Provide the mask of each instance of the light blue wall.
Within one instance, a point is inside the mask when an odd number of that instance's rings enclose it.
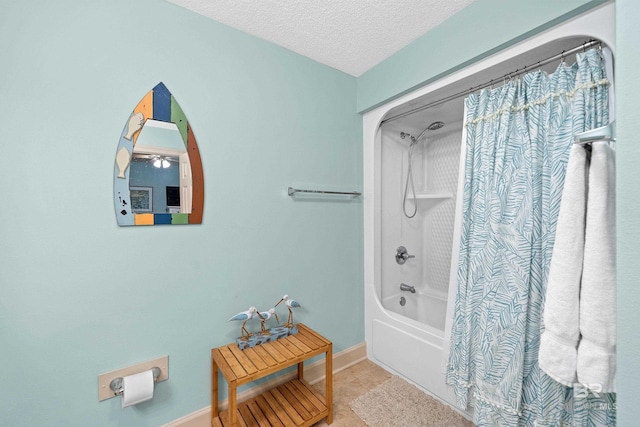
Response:
[[[618,369],[617,373],[618,389],[618,426],[638,425],[637,399],[640,382],[640,333],[638,329],[640,322],[640,269],[638,243],[640,239],[640,173],[638,172],[640,163],[640,121],[638,117],[638,101],[640,97],[640,87],[638,80],[640,65],[640,28],[637,21],[640,16],[640,3],[636,0],[616,0],[616,37],[617,53],[616,60],[617,156],[617,203],[618,299]]]
[[[360,201],[295,201],[286,195],[286,187],[293,184],[353,190],[362,189],[361,118],[356,112],[356,79],[160,0],[21,2],[0,0],[0,143],[3,158],[0,169],[0,376],[0,426],[158,426],[210,405],[210,349],[235,339],[241,326],[225,319],[253,304],[267,310],[286,292],[303,304],[296,317],[332,339],[336,352],[363,342],[362,206]],[[122,128],[138,101],[161,80],[176,97],[194,130],[202,157],[205,179],[205,206],[202,226],[117,227],[112,200],[114,156]],[[170,357],[170,380],[158,385],[153,401],[121,410],[119,398],[98,403],[97,375],[166,354]]]
[[[392,56],[358,78],[358,111],[367,111],[387,101],[440,78],[529,37],[599,4],[607,0],[521,0],[517,1],[505,0],[476,0],[476,1]]]

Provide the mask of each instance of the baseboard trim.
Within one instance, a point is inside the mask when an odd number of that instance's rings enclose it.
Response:
[[[334,374],[339,372],[363,360],[367,359],[366,344],[363,342],[333,355],[333,370]],[[208,406],[164,425],[163,427],[210,427],[211,407]],[[247,390],[238,394],[237,401],[243,401],[249,399],[258,395],[269,389],[293,379],[297,374],[293,372],[281,376],[273,380]],[[324,379],[325,375],[325,362],[323,357],[322,359],[305,366],[304,376],[306,381],[313,384]],[[220,402],[220,409],[226,409],[228,403],[226,399]]]

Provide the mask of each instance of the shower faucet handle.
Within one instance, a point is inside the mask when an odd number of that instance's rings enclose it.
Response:
[[[396,251],[395,259],[396,259],[397,264],[401,265],[405,263],[407,259],[414,258],[416,257],[413,255],[408,254],[408,253],[407,249],[403,246],[399,246]]]

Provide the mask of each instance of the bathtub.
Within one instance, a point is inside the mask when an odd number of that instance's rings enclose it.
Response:
[[[445,384],[445,379],[442,367],[443,357],[443,330],[438,328],[438,324],[444,320],[436,319],[435,325],[430,325],[406,316],[385,309],[381,304],[371,309],[367,314],[373,317],[369,326],[367,348],[371,360],[420,388],[428,394],[449,405],[454,405],[456,398]],[[428,309],[432,308],[444,318],[443,306],[446,302],[423,295],[412,295],[413,298],[405,296],[408,300],[413,300],[404,306],[409,310],[414,310],[419,306],[423,306]],[[435,313],[430,317],[436,318]]]
[[[437,399],[450,405],[455,404],[455,397],[445,384],[443,366],[443,340],[447,303],[446,299],[423,292],[410,293],[402,292],[396,295],[387,297],[381,304],[374,308],[375,316],[371,325],[371,339],[370,343],[372,360],[409,381]],[[400,300],[403,296],[406,302],[404,306],[400,306]]]
[[[382,305],[386,310],[394,312],[406,318],[412,319],[430,329],[436,334],[444,332],[447,304],[447,296],[431,294],[424,292],[418,292],[414,293],[406,292],[399,292],[398,294],[390,296],[382,300]]]

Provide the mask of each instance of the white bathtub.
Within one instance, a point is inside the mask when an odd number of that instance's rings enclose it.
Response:
[[[447,306],[447,301],[446,296],[440,295],[436,295],[423,292],[419,292],[413,293],[404,291],[390,297],[386,297],[382,302],[383,307],[388,310],[418,322],[432,329],[434,334],[438,335],[444,331]],[[404,298],[404,305],[401,304],[401,298]]]
[[[393,297],[389,297],[387,303],[398,305],[401,295],[408,301],[402,309],[409,316],[418,311],[417,320],[384,308],[382,304],[367,305],[366,318],[372,318],[367,333],[367,349],[371,360],[418,386],[424,391],[436,398],[450,405],[454,405],[455,397],[445,383],[445,377],[442,369],[443,353],[443,326],[446,308],[446,301],[425,295],[404,292]],[[469,418],[471,414],[463,414]]]

